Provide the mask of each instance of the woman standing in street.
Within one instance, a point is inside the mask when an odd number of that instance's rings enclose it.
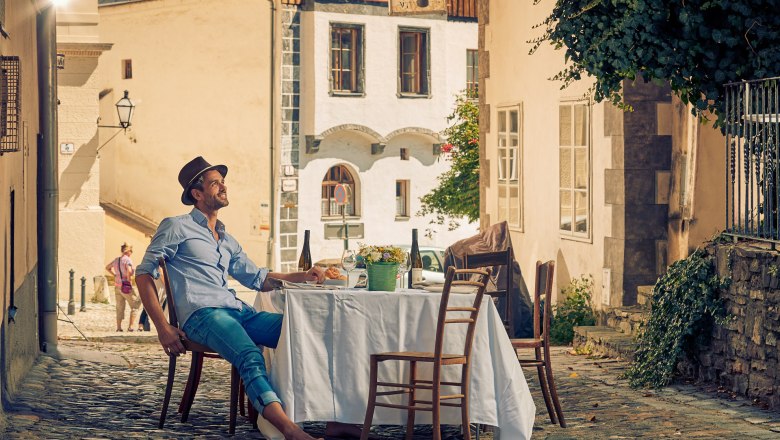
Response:
[[[114,276],[115,284],[116,312],[116,316],[117,324],[116,331],[123,332],[121,323],[124,318],[126,304],[130,307],[130,311],[128,331],[134,331],[133,325],[137,322],[136,319],[137,313],[141,306],[141,301],[136,289],[133,287],[131,279],[135,272],[132,261],[130,257],[133,251],[132,247],[125,242],[121,247],[121,255],[113,260],[106,266],[106,270]]]

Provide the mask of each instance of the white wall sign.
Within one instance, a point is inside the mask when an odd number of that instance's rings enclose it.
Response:
[[[61,143],[61,154],[74,154],[75,150],[75,145],[72,143]]]
[[[285,192],[289,192],[296,191],[297,187],[297,179],[282,179],[282,191]]]

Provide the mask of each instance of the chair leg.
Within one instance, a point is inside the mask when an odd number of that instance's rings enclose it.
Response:
[[[190,368],[187,381],[186,383],[178,409],[178,413],[183,413],[185,408],[188,397],[191,392],[191,382],[193,381],[195,372],[196,354],[194,351],[192,354]]]
[[[232,435],[235,434],[236,421],[237,417],[237,411],[238,397],[240,385],[240,377],[236,368],[236,367],[231,366],[231,381],[230,404],[229,429],[229,433]]]
[[[547,375],[547,381],[553,402],[555,407],[555,411],[557,414],[559,423],[562,428],[566,428],[566,424],[560,403],[558,397],[553,375],[550,359],[549,346],[545,345],[544,349],[545,361],[545,368]]]
[[[243,381],[239,379],[239,395],[238,399],[239,409],[239,414],[242,416],[246,416],[245,405],[245,394],[244,390]]]
[[[370,359],[370,390],[365,417],[364,423],[361,434],[360,440],[368,440],[370,430],[374,413],[376,400],[377,388],[377,373],[378,367],[376,358],[373,354]]]
[[[461,400],[461,412],[462,422],[461,422],[463,434],[463,440],[471,440],[471,435],[469,419],[469,382],[468,365],[464,364],[462,367],[461,391],[464,396]]]
[[[181,420],[183,423],[187,421],[200,381],[204,358],[203,353],[193,352],[192,355],[192,361],[190,375],[187,386],[189,392],[185,391],[185,394],[182,399],[182,415]]]
[[[409,384],[412,388],[410,389],[408,405],[411,407],[408,410],[406,432],[406,440],[412,440],[414,435],[415,415],[415,411],[413,408],[415,404],[416,396],[415,390],[416,382],[416,373],[417,361],[410,361],[410,371]]]
[[[540,386],[548,413],[552,424],[557,424],[558,422],[557,418],[550,395],[548,380],[546,380],[546,373],[543,365],[537,365],[537,372]],[[541,348],[535,348],[536,361],[544,362],[541,356]]]
[[[440,406],[441,386],[440,380],[441,366],[437,361],[434,365],[432,384],[432,396],[431,400],[432,404],[432,419],[433,425],[432,430],[433,440],[441,440]]]
[[[247,398],[247,404],[248,408],[249,418],[253,425],[253,427],[256,431],[258,428],[258,423],[259,413],[249,400]]]
[[[169,355],[169,365],[168,376],[160,418],[158,426],[158,429],[163,429],[166,417],[171,395],[175,374],[177,357],[173,355]]]

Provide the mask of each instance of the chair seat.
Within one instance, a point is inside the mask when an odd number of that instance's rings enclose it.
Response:
[[[183,339],[182,343],[187,351],[201,352],[205,354],[216,354],[218,353],[209,347],[187,339]]]
[[[418,361],[425,362],[434,362],[435,356],[434,352],[384,352],[371,355],[371,356],[376,358],[378,362],[389,360]],[[450,354],[441,354],[442,365],[451,365],[466,364],[466,357],[462,355]]]
[[[514,349],[523,348],[540,348],[544,346],[544,340],[540,338],[529,338],[525,339],[509,339]]]

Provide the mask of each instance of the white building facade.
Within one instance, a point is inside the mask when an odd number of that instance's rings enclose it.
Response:
[[[420,244],[445,247],[457,240],[477,233],[477,225],[461,221],[458,230],[449,231],[447,225],[431,225],[432,218],[416,216],[422,206],[419,199],[438,184],[437,178],[451,166],[440,148],[447,141],[440,134],[449,124],[446,117],[452,113],[457,95],[466,91],[468,79],[476,79],[477,24],[475,19],[438,15],[398,17],[389,15],[387,3],[336,4],[312,1],[300,6],[286,6],[282,13],[282,92],[280,240],[282,270],[294,269],[304,230],[310,230],[313,260],[339,257],[344,247],[342,228],[342,207],[335,202],[334,189],[338,183],[351,189],[345,215],[352,249],[362,242],[373,244],[410,244],[412,228],[420,230]]]

